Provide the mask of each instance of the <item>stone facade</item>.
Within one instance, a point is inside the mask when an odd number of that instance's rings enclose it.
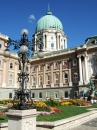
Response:
[[[25,69],[26,72],[29,73],[29,82],[25,83],[25,87],[32,90],[32,98],[35,100],[42,100],[47,98],[58,99],[62,98],[66,99],[72,97],[78,97],[81,91],[84,89],[88,90],[90,87],[89,83],[91,78],[92,77],[96,78],[97,74],[97,36],[87,38],[84,44],[83,45],[72,48],[67,48],[67,37],[63,31],[60,27],[58,29],[50,26],[49,28],[45,28],[41,30],[37,31],[33,34],[32,38],[33,43],[35,43],[34,50],[35,48],[34,55],[30,58],[30,62],[29,64]],[[6,58],[2,55],[5,49],[4,43],[8,40],[8,36],[1,34],[0,35],[0,98],[4,99],[5,98],[10,98],[14,96],[14,90],[20,87],[19,83],[18,82],[18,77],[17,73],[19,73],[18,59],[18,55],[15,53],[11,52],[10,58]],[[38,49],[37,44],[37,39],[39,43],[40,42],[43,42],[44,58],[40,59],[37,56]],[[50,15],[51,15],[51,12],[46,13]],[[49,24],[44,24],[47,25]],[[60,21],[59,24],[60,25]]]

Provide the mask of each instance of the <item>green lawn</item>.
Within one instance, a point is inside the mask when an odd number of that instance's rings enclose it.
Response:
[[[61,110],[62,110],[62,112],[54,114],[48,115],[40,115],[37,117],[37,121],[50,121],[50,122],[59,120],[67,118],[73,116],[87,112],[89,111],[85,109],[90,108],[95,107],[93,108],[97,107],[97,104],[95,104],[91,107],[84,107],[70,106],[62,106],[56,107]]]
[[[48,115],[41,115],[37,116],[37,121],[50,121],[50,122],[59,120],[67,118],[73,116],[87,112],[89,111],[85,109],[90,108],[97,108],[97,104],[92,105],[94,106],[88,107],[84,107],[70,106],[62,106],[56,107],[61,110],[62,110],[62,112],[54,114]],[[0,123],[7,122],[8,120],[7,116],[1,116],[0,114]]]

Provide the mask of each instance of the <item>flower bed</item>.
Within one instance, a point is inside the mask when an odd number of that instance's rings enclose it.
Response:
[[[38,110],[41,115],[48,114],[52,114],[61,112],[62,111],[56,108],[58,106],[73,106],[71,105],[76,106],[91,106],[91,104],[80,99],[69,99],[67,100],[59,100],[61,101],[55,100],[41,101],[34,101],[32,105]],[[11,108],[13,106],[12,101],[12,99],[7,99],[9,100],[1,100],[0,103],[3,104],[7,104],[8,108]],[[29,102],[28,102],[26,103],[31,103]]]

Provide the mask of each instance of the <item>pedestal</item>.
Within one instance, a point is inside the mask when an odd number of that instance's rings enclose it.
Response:
[[[7,113],[6,111],[6,115],[8,116],[8,130],[36,130],[36,117],[38,114],[36,111],[36,109],[20,110],[14,110],[10,109]]]

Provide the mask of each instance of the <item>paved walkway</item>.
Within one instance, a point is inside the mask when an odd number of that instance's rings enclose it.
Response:
[[[71,129],[69,130],[97,130],[97,118],[93,119],[92,120],[87,122],[83,124],[78,126]]]

